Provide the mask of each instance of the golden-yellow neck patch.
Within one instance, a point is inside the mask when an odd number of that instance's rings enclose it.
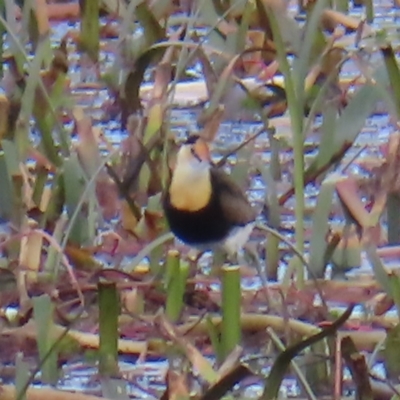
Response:
[[[194,170],[192,166],[178,163],[175,168],[169,190],[170,200],[172,206],[180,210],[195,212],[205,207],[211,198],[211,186],[210,173],[209,169]]]

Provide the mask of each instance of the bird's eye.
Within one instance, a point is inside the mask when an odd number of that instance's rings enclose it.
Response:
[[[202,162],[203,161],[196,152],[192,146],[190,149],[192,155],[200,162]]]

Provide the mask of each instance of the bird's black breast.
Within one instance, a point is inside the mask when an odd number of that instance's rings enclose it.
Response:
[[[226,219],[222,211],[220,203],[214,192],[209,203],[202,209],[195,211],[188,211],[177,209],[171,205],[168,192],[164,199],[164,209],[171,231],[182,241],[187,244],[195,246],[202,246],[221,241],[226,238],[229,233],[232,226],[231,222]]]

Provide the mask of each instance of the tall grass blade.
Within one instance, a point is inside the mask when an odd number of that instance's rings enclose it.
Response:
[[[54,306],[49,296],[47,294],[33,298],[33,314],[37,332],[37,340],[40,360],[46,359],[41,366],[41,376],[44,383],[52,384],[53,385],[57,383],[59,377],[58,370],[58,353],[57,349],[53,349],[52,353],[48,355],[49,351],[52,347],[56,340],[54,337],[54,327],[53,316]]]
[[[277,194],[276,181],[273,179],[274,171],[280,167],[278,163],[275,163],[275,169],[273,162],[267,169],[260,160],[256,160],[256,165],[262,176],[265,187],[265,204],[269,226],[275,229],[278,229],[281,223],[281,213]],[[278,278],[278,272],[280,257],[279,245],[281,241],[278,237],[268,232],[267,235],[267,240],[265,249],[266,251],[266,270],[268,279],[276,281]],[[279,155],[276,140],[271,133],[270,138],[271,147],[275,147],[275,152],[278,157]]]
[[[13,189],[11,177],[7,167],[6,156],[3,149],[0,152],[0,180],[2,183],[2,190],[0,190],[0,218],[7,219],[5,220],[10,220],[12,214],[13,208]]]
[[[41,68],[48,52],[48,42],[42,40],[38,44],[33,61],[29,68],[28,75],[24,92],[22,96],[21,103],[21,111],[22,115],[25,119],[29,119],[34,109],[36,90],[38,86],[38,82],[41,78],[40,76]]]
[[[45,154],[51,162],[57,166],[61,166],[62,162],[62,158],[61,158],[52,135],[54,126],[54,121],[53,117],[49,115],[43,116],[36,115],[36,123],[39,130],[41,134],[42,142],[43,149]]]
[[[293,359],[302,351],[308,347],[330,335],[333,335],[346,321],[350,316],[355,306],[351,304],[341,316],[328,327],[322,330],[316,334],[296,344],[289,347],[279,355],[274,363],[268,376],[265,382],[264,391],[259,400],[276,400],[279,396],[279,390],[286,371]]]
[[[317,278],[323,278],[325,270],[325,257],[327,246],[326,236],[329,230],[329,218],[331,210],[333,197],[335,190],[335,183],[333,180],[325,179],[321,186],[312,220],[312,233],[310,243],[310,254],[309,267],[313,274]]]
[[[76,154],[72,154],[71,157],[64,160],[64,179],[65,201],[66,208],[69,218],[73,215],[80,202],[81,196],[85,189],[86,183],[85,174],[80,164]],[[87,216],[81,208],[78,213],[80,217],[75,220],[70,236],[71,241],[80,244],[82,244],[94,237],[94,232],[89,231],[89,227],[87,223]],[[91,190],[91,195],[94,196],[93,187]]]
[[[334,107],[328,107],[323,112],[323,122],[321,128],[321,137],[320,142],[318,148],[318,153],[316,159],[316,168],[318,169],[325,165],[329,164],[332,156],[332,148],[334,144],[335,136],[335,125],[337,120],[336,117],[337,112]]]
[[[9,99],[4,95],[0,95],[0,139],[11,138],[13,137],[14,131],[14,125],[10,120],[9,122],[10,114],[10,104],[11,106]]]
[[[387,210],[387,220],[388,242],[390,245],[399,244],[400,242],[400,213],[398,212],[400,208],[400,196],[396,193],[389,193],[387,197],[386,212]]]
[[[197,11],[200,22],[201,21],[207,26],[212,28],[208,31],[207,36],[208,41],[216,48],[222,51],[225,50],[226,42],[226,38],[224,34],[220,31],[221,21],[223,21],[226,23],[221,17],[216,8],[216,2],[209,0],[202,0],[199,6]],[[217,59],[214,66],[215,71],[219,74],[224,67],[225,61],[220,59]]]
[[[332,153],[336,152],[344,143],[348,142],[352,143],[356,138],[365,124],[366,119],[370,116],[381,97],[380,93],[374,85],[366,84],[358,90],[345,109],[344,109],[337,122],[335,133],[335,144],[332,148]]]
[[[267,12],[272,30],[280,68],[284,76],[285,87],[292,130],[294,161],[294,183],[296,203],[295,208],[295,214],[296,222],[295,227],[296,247],[300,252],[304,252],[304,162],[303,121],[303,107],[300,100],[297,95],[296,91],[293,72],[292,74],[287,57],[284,43],[282,39],[281,31],[274,10],[268,7],[264,8],[265,7],[261,0],[257,0],[257,8],[263,12]],[[296,269],[298,282],[301,287],[304,280],[304,268],[299,260]]]
[[[235,55],[231,60],[225,68],[220,72],[218,81],[214,88],[213,92],[211,95],[210,100],[208,106],[204,109],[202,113],[198,118],[198,122],[201,126],[212,117],[217,111],[223,101],[223,98],[228,91],[234,84],[233,75],[233,71],[237,61],[239,60],[239,55]]]
[[[390,93],[392,94],[394,101],[395,109],[396,107],[397,118],[400,119],[400,72],[393,48],[390,44],[385,44],[380,48],[384,61],[385,67],[387,72],[390,85],[393,89]]]
[[[5,140],[1,141],[1,146],[4,151],[5,157],[5,161],[7,166],[7,170],[10,176],[10,177],[21,174],[20,173],[20,166],[19,164],[21,160],[20,159],[15,145],[12,141],[8,140]]]
[[[49,172],[47,168],[42,166],[38,166],[37,169],[36,177],[33,189],[32,199],[36,206],[39,207],[41,202],[44,190],[48,181],[49,176]]]
[[[118,372],[118,340],[119,336],[118,331],[119,301],[116,285],[114,282],[99,282],[98,285],[99,307],[99,334],[100,338],[99,353],[99,373],[103,376],[115,376]]]
[[[10,34],[6,36],[6,44],[15,60],[17,68],[19,73],[23,74],[24,56],[23,49],[18,41],[18,23],[16,19],[15,6],[14,0],[4,0],[5,4],[5,18],[6,24],[4,24],[4,19],[1,15],[2,20],[2,24]]]
[[[244,51],[245,49],[246,42],[251,19],[252,15],[255,11],[252,5],[251,4],[247,4],[244,9],[242,14],[241,15],[241,21],[236,35],[236,39],[235,54],[240,53]]]
[[[146,50],[136,59],[134,70],[130,72],[126,78],[122,92],[121,98],[122,106],[122,119],[126,122],[128,116],[136,112],[141,111],[142,107],[139,93],[140,87],[143,81],[145,73],[149,65],[159,59],[165,51],[165,48],[151,48]]]
[[[378,101],[382,99],[382,92],[378,86],[365,84],[356,93],[339,117],[336,119],[334,133],[332,134],[333,142],[327,135],[325,138],[325,132],[323,132],[323,138],[320,144],[319,152],[323,153],[317,155],[305,172],[306,179],[311,176],[315,175],[316,171],[323,170],[334,162],[338,162],[344,155],[354,141],[365,125],[365,121],[372,113]],[[326,136],[331,130],[331,124],[333,124],[333,115],[328,112],[324,117],[328,119],[325,125],[327,129]]]
[[[144,30],[144,36],[147,46],[150,46],[165,37],[165,28],[162,27],[158,19],[150,8],[149,10],[148,3],[144,2],[140,2],[136,8],[136,16],[141,24]]]
[[[400,349],[400,324],[395,325],[395,326],[388,329],[387,332],[383,347],[383,354],[385,370],[388,379],[396,379],[400,372],[400,359],[398,356]],[[394,395],[391,399],[398,399],[399,397]]]
[[[16,175],[11,175],[13,191],[12,190],[13,196],[13,210],[11,219],[11,223],[18,229],[21,229],[25,227],[26,219],[26,206],[24,200],[23,188],[24,182],[21,174]],[[22,242],[17,243],[21,244]]]
[[[326,338],[312,345],[304,351],[304,356],[305,366],[304,364],[305,381],[298,381],[309,398],[311,397],[309,391],[312,387],[314,392],[317,396],[322,396],[325,392],[325,388],[330,386],[332,381],[331,377],[332,375],[330,368],[331,364],[331,359],[329,356],[329,347]]]
[[[45,226],[47,221],[54,221],[58,219],[63,211],[64,203],[64,193],[63,178],[60,171],[52,177],[50,185],[50,190],[51,192],[50,199],[40,221],[41,227]]]
[[[61,254],[55,246],[49,246],[47,253],[46,261],[45,261],[43,269],[48,272],[54,281],[58,276],[59,269],[61,257]],[[56,222],[54,230],[52,236],[56,243],[61,243],[63,236],[65,232],[65,227],[67,223],[67,218],[64,212],[60,217],[58,221]]]
[[[149,103],[147,110],[147,123],[144,134],[143,141],[144,145],[148,145],[153,136],[160,132],[165,116],[166,95],[171,73],[171,64],[169,58],[173,54],[167,51],[163,60],[157,67],[155,76],[155,80],[153,89],[152,98]]]
[[[292,359],[291,366],[296,374],[300,385],[306,393],[308,398],[311,400],[317,400],[306,377],[304,375],[302,371],[297,362]],[[280,351],[284,351],[286,348],[284,344],[270,326],[267,331],[272,340],[274,344]]]
[[[34,4],[34,0],[25,0],[23,4],[21,15],[21,35],[19,36],[21,44],[26,44],[29,40],[30,33],[31,31],[32,17]],[[37,31],[37,27],[36,25],[36,29]]]
[[[16,394],[16,398],[22,400],[26,400],[26,396],[25,389],[27,383],[29,379],[29,364],[23,360],[23,353],[18,352],[16,356],[16,362],[15,367],[16,371],[15,382]]]
[[[2,79],[4,74],[4,63],[3,59],[4,43],[4,37],[6,30],[5,26],[1,21],[0,24],[0,79]],[[5,10],[5,0],[0,0],[0,15],[4,16]]]
[[[80,45],[83,51],[87,53],[91,60],[95,63],[97,63],[99,58],[100,36],[100,29],[99,8],[100,0],[79,0],[79,2],[81,13],[80,36]]]
[[[388,274],[390,289],[391,287],[391,296],[395,304],[398,316],[400,319],[400,276],[395,272],[391,272]]]
[[[293,74],[296,84],[296,91],[299,102],[298,106],[304,108],[304,92],[305,88],[304,85],[306,76],[309,69],[313,47],[315,44],[317,32],[320,28],[320,21],[323,10],[328,6],[328,0],[320,0],[314,4],[311,11],[308,15],[304,36],[301,44],[298,58],[294,60],[293,70]]]
[[[394,298],[387,270],[382,261],[377,253],[376,247],[373,243],[367,242],[364,247],[368,260],[371,265],[376,279],[379,284],[390,297]]]

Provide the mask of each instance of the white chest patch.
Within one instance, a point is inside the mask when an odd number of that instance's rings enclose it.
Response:
[[[236,255],[244,246],[247,242],[252,231],[253,231],[256,222],[252,222],[242,227],[235,228],[225,240],[223,246],[228,253],[232,255]]]

